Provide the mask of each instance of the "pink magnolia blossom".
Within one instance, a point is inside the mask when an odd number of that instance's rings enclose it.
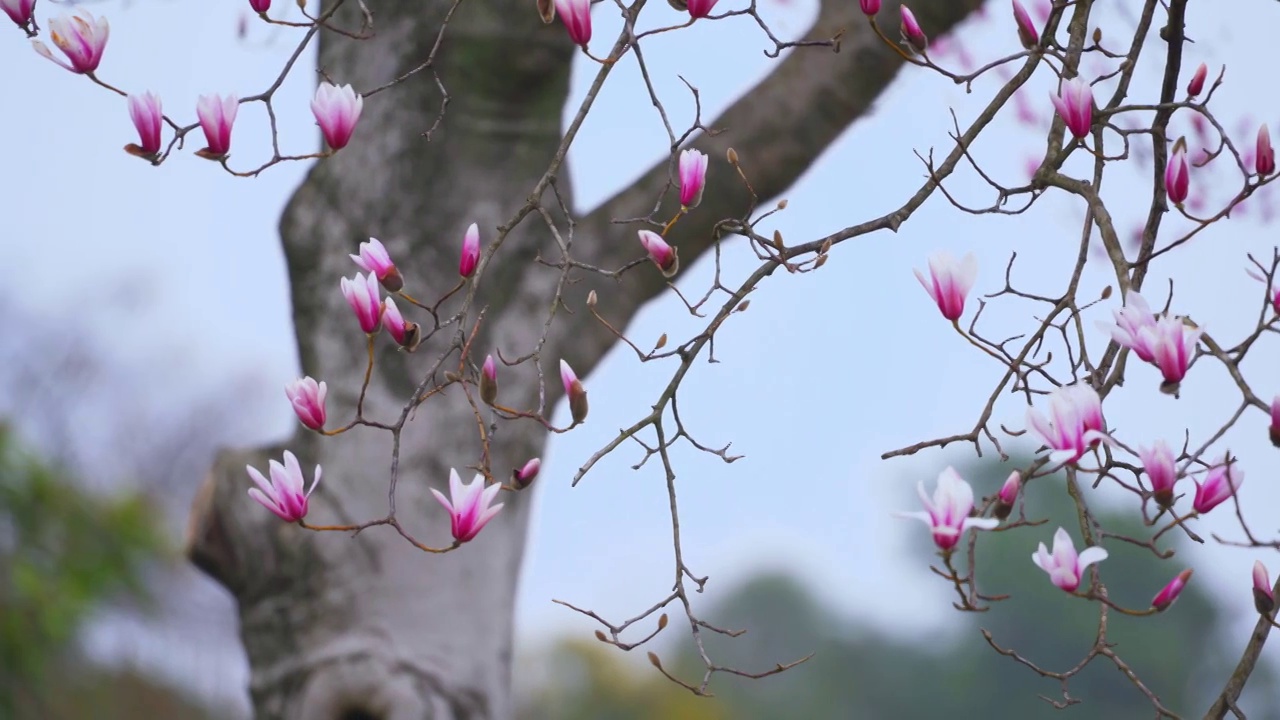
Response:
[[[325,403],[327,392],[327,384],[307,376],[296,380],[285,387],[286,394],[298,418],[304,426],[317,431],[322,430],[326,420],[326,408]]]
[[[1196,512],[1202,514],[1207,513],[1236,493],[1243,482],[1244,474],[1235,460],[1224,456],[1221,461],[1207,472],[1203,483],[1196,482],[1196,491],[1193,503],[1193,507]]]
[[[349,142],[362,111],[363,99],[350,85],[337,86],[324,81],[317,88],[310,106],[317,123],[328,146],[335,151],[344,148]]]
[[[881,0],[860,0],[860,9],[868,16],[874,16],[880,11],[882,3]]]
[[[1123,347],[1129,348],[1143,361],[1151,363],[1154,359],[1154,351],[1150,344],[1150,335],[1144,331],[1154,330],[1156,320],[1145,298],[1136,291],[1131,290],[1126,294],[1124,306],[1112,312],[1116,323],[1109,327],[1102,323],[1098,324],[1109,330],[1113,340]]]
[[[490,505],[502,488],[497,482],[485,488],[484,476],[477,474],[470,484],[463,484],[456,470],[450,469],[450,498],[446,497],[433,487],[431,491],[437,500],[449,511],[451,519],[451,533],[457,543],[464,543],[474,539],[484,527],[502,508],[504,504]]]
[[[1151,487],[1153,497],[1162,506],[1167,507],[1171,506],[1174,500],[1173,490],[1178,478],[1178,472],[1173,451],[1163,440],[1159,440],[1150,448],[1139,447],[1137,453],[1141,461]]]
[[[271,4],[271,0],[249,0],[250,5],[254,12],[261,14],[265,14],[270,8]]]
[[[376,277],[372,274],[366,275],[358,273],[352,279],[342,278],[340,282],[340,289],[345,299],[356,315],[362,330],[367,334],[372,334],[378,331],[380,326],[383,308],[380,298]]]
[[[459,266],[459,274],[465,278],[471,277],[477,269],[480,253],[480,244],[478,227],[477,223],[472,223],[465,232]]]
[[[1086,137],[1092,128],[1093,96],[1091,86],[1083,78],[1077,77],[1070,80],[1063,81],[1058,95],[1051,95],[1051,101],[1058,113],[1073,136],[1079,139]]]
[[[1270,406],[1270,416],[1269,437],[1274,446],[1280,447],[1280,395],[1277,395],[1273,400]]]
[[[50,40],[66,57],[68,62],[57,59],[43,42],[33,39],[33,47],[37,53],[71,71],[80,74],[93,73],[100,64],[109,35],[109,25],[106,18],[97,18],[85,8],[78,8],[70,15],[61,15],[49,21]]]
[[[248,473],[257,486],[248,490],[248,495],[286,522],[297,522],[303,519],[308,511],[309,496],[313,492],[321,478],[321,467],[317,464],[311,487],[304,492],[304,476],[298,461],[292,452],[286,450],[283,455],[284,465],[272,459],[269,463],[270,482],[255,468],[251,466],[246,467]]]
[[[1164,611],[1174,603],[1186,585],[1193,573],[1193,569],[1185,569],[1172,579],[1153,599],[1151,604],[1153,608],[1159,611]]]
[[[383,244],[376,238],[370,237],[368,241],[361,243],[358,248],[358,254],[349,255],[355,264],[363,270],[376,276],[383,287],[389,292],[397,292],[403,288],[403,278]]]
[[[0,0],[0,9],[19,27],[25,29],[29,27],[33,17],[35,0]]]
[[[591,0],[554,0],[554,6],[556,11],[560,16],[572,41],[577,45],[585,47],[590,41],[592,34],[592,29],[590,12],[591,8]]]
[[[572,420],[575,425],[584,421],[588,413],[587,393],[583,385],[570,365],[562,358],[560,364],[560,372],[563,386],[569,399]]]
[[[693,19],[703,18],[710,14],[718,0],[688,0],[687,5],[687,10]]]
[[[928,39],[912,12],[906,5],[902,5],[900,9],[901,20],[900,27],[901,37],[911,50],[918,54],[923,54],[928,46]]]
[[[1256,609],[1260,614],[1269,616],[1275,608],[1275,602],[1274,591],[1266,567],[1259,561],[1255,561],[1252,572],[1253,586],[1252,590]]]
[[[1008,517],[1012,510],[1021,487],[1021,474],[1015,470],[1008,477],[997,493],[997,502],[993,514],[997,519],[1002,520]]]
[[[1168,162],[1165,171],[1164,180],[1167,194],[1170,201],[1179,206],[1185,201],[1189,193],[1189,167],[1185,148],[1185,144],[1179,143]]]
[[[154,157],[160,153],[162,141],[161,137],[163,116],[160,99],[150,91],[140,95],[129,95],[127,99],[128,110],[133,124],[139,135],[140,145],[130,145],[139,156]]]
[[[1039,34],[1033,21],[1026,9],[1018,0],[1012,0],[1013,13],[1019,39],[1024,48],[1033,49],[1039,45]]]
[[[1271,175],[1275,170],[1275,155],[1267,124],[1262,124],[1259,129],[1257,136],[1254,163],[1257,174],[1263,177]]]
[[[1095,546],[1089,547],[1078,553],[1075,549],[1071,536],[1060,526],[1054,536],[1052,554],[1042,541],[1032,557],[1034,563],[1048,574],[1052,583],[1064,591],[1073,593],[1078,589],[1085,570],[1091,565],[1106,559],[1109,553],[1103,548]]]
[[[954,322],[963,314],[966,297],[975,282],[978,268],[976,259],[972,253],[967,253],[959,262],[947,251],[938,251],[928,258],[929,279],[918,269],[914,270],[915,276],[934,301],[945,318]]]
[[[667,278],[674,276],[678,270],[678,257],[675,249],[671,246],[658,234],[648,230],[638,230],[639,240],[652,260]]]
[[[680,154],[678,164],[678,171],[680,183],[680,201],[682,206],[686,208],[693,208],[700,204],[705,186],[705,180],[707,169],[707,156],[703,153],[693,149],[685,149]],[[692,3],[690,7],[692,13]]]
[[[498,390],[498,386],[496,372],[496,364],[492,355],[488,355],[482,366],[479,383],[479,391],[482,401],[489,405],[493,405],[496,401]]]
[[[948,467],[940,473],[932,498],[927,494],[923,481],[918,482],[918,492],[926,511],[894,513],[899,517],[918,519],[929,525],[935,545],[945,552],[951,551],[958,543],[964,531],[969,529],[990,530],[1000,525],[997,518],[983,518],[970,516],[974,506],[972,489],[953,467]]]
[[[1197,68],[1189,82],[1187,88],[1188,97],[1193,98],[1200,94],[1203,90],[1207,76],[1207,64],[1201,63]]]
[[[1160,369],[1165,382],[1171,386],[1176,386],[1185,377],[1191,358],[1191,354],[1204,330],[1200,328],[1192,328],[1187,326],[1181,317],[1166,315],[1160,318],[1152,325],[1142,330],[1144,343],[1149,347],[1153,355],[1152,363]]]
[[[1095,390],[1083,384],[1058,388],[1050,394],[1048,416],[1043,415],[1033,407],[1028,409],[1027,415],[1028,429],[1037,435],[1051,451],[1050,460],[1055,465],[1076,462],[1092,447],[1101,442],[1106,442],[1111,439],[1105,434],[1099,398]]]
[[[533,483],[539,472],[541,462],[539,458],[532,458],[519,468],[513,470],[513,483],[517,488],[523,490]]]
[[[234,94],[224,98],[216,94],[198,97],[197,108],[197,116],[208,145],[197,153],[203,157],[217,159],[224,157],[229,151],[231,143],[231,136],[239,105],[238,99]]]
[[[389,296],[383,302],[382,324],[397,343],[403,347],[409,347],[416,337],[418,330],[417,325],[404,319],[393,299]]]

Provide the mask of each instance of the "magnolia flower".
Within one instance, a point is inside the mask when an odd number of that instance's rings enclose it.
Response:
[[[1180,317],[1164,315],[1152,325],[1142,330],[1144,343],[1150,348],[1153,355],[1152,363],[1160,369],[1166,384],[1176,386],[1184,378],[1190,363],[1191,353],[1203,332],[1203,328],[1189,328]]]
[[[1012,0],[1013,13],[1019,39],[1024,48],[1033,49],[1039,45],[1039,35],[1034,23],[1024,6],[1017,0]]]
[[[1256,609],[1260,614],[1269,616],[1275,608],[1275,600],[1272,586],[1267,569],[1260,561],[1255,561],[1252,572],[1253,588],[1253,595]]]
[[[877,14],[881,8],[881,0],[860,0],[860,8],[867,16],[873,16]]]
[[[68,62],[57,59],[43,42],[33,39],[33,47],[37,53],[71,71],[80,74],[92,73],[99,67],[109,35],[109,25],[106,18],[97,18],[85,8],[77,8],[72,15],[61,15],[49,21],[50,40],[67,58]],[[6,0],[6,12],[12,19],[14,14],[9,12],[8,3],[12,0]],[[17,9],[22,9],[20,3]]]
[[[704,18],[712,11],[718,0],[687,0],[687,9],[692,19]]]
[[[145,157],[154,157],[161,152],[162,114],[160,99],[150,91],[140,95],[129,95],[127,99],[128,110],[133,124],[139,135],[140,144],[136,145],[131,144],[125,148],[132,153]]]
[[[977,273],[977,261],[972,253],[967,253],[958,263],[951,254],[945,251],[939,251],[930,256],[928,260],[929,278],[928,282],[920,270],[914,270],[915,276],[934,301],[945,318],[954,322],[958,320],[963,313],[966,296],[975,282]]]
[[[906,5],[902,5],[900,9],[901,20],[900,27],[901,37],[911,50],[918,54],[923,54],[928,47],[928,39],[911,11]]]
[[[199,96],[197,104],[197,116],[207,142],[207,147],[197,152],[200,156],[212,159],[218,159],[226,156],[230,148],[232,130],[239,106],[238,98],[234,95],[230,95],[225,98],[217,95]]]
[[[1074,137],[1081,139],[1088,135],[1092,126],[1093,98],[1091,86],[1079,76],[1070,80],[1063,81],[1058,95],[1051,95],[1051,101],[1060,116]]]
[[[489,506],[502,487],[496,483],[486,488],[483,476],[478,473],[470,484],[463,484],[456,470],[450,469],[450,495],[448,499],[435,488],[430,488],[433,495],[450,513],[452,535],[457,543],[464,543],[474,539],[482,529],[502,508],[504,504]]]
[[[685,149],[680,154],[678,164],[678,171],[680,182],[680,201],[682,206],[686,208],[693,208],[700,204],[705,185],[705,178],[707,170],[707,156],[703,153],[693,149]],[[692,14],[692,3],[689,10]]]
[[[1172,579],[1152,600],[1152,607],[1158,611],[1164,611],[1174,603],[1189,580],[1193,573],[1192,569],[1185,569]]]
[[[1197,68],[1188,84],[1187,89],[1188,97],[1191,98],[1200,94],[1203,90],[1207,75],[1207,64],[1201,63]]]
[[[577,45],[585,47],[591,39],[592,31],[590,11],[591,7],[591,0],[554,0],[554,9],[560,16],[572,41]]]
[[[1258,175],[1265,177],[1275,172],[1275,154],[1272,146],[1267,124],[1262,124],[1259,129],[1256,141],[1256,147],[1254,165]]]
[[[997,494],[997,503],[993,513],[997,519],[1002,520],[1008,517],[1012,510],[1021,486],[1021,474],[1015,470],[1008,477]]]
[[[1169,200],[1179,207],[1186,199],[1189,192],[1189,167],[1184,143],[1180,142],[1175,145],[1176,148],[1166,166],[1164,178],[1165,185]]]
[[[576,425],[584,421],[588,413],[587,394],[582,384],[569,364],[563,358],[560,363],[560,370],[562,383],[569,400],[571,415],[574,424]]]
[[[1138,447],[1137,453],[1140,458],[1154,497],[1157,503],[1164,507],[1170,507],[1174,500],[1173,490],[1178,477],[1174,454],[1168,445],[1162,440],[1158,440],[1151,448]]]
[[[1151,362],[1154,358],[1154,352],[1149,343],[1149,338],[1143,331],[1149,328],[1154,329],[1155,319],[1147,302],[1137,291],[1130,290],[1126,295],[1124,305],[1121,309],[1113,311],[1115,326],[1108,328],[1113,340],[1124,347],[1130,348],[1142,361]],[[1099,323],[1101,327],[1106,327],[1104,323]]]
[[[368,275],[357,273],[352,279],[342,278],[340,282],[340,289],[345,299],[356,315],[362,330],[367,334],[373,334],[379,329],[383,310],[383,306],[381,302],[376,278],[372,273]]]
[[[254,467],[246,466],[248,473],[257,486],[248,490],[248,495],[287,522],[296,522],[301,520],[307,515],[309,497],[321,479],[321,467],[317,464],[311,487],[304,492],[304,478],[300,465],[292,452],[285,450],[284,455],[284,466],[274,460],[269,461],[270,482]]]
[[[1047,418],[1034,408],[1028,408],[1028,429],[1035,433],[1051,451],[1050,461],[1055,464],[1064,464],[1076,462],[1092,447],[1109,439],[1104,430],[1099,396],[1090,386],[1080,384],[1059,388],[1052,392],[1049,399],[1049,410]]]
[[[465,232],[459,266],[459,274],[465,278],[471,277],[477,268],[480,252],[478,224],[472,223]]]
[[[948,467],[940,473],[932,498],[926,492],[923,481],[918,482],[918,493],[925,508],[924,512],[896,512],[897,517],[918,519],[929,525],[935,545],[945,552],[951,551],[958,543],[963,532],[969,529],[989,530],[999,526],[999,520],[991,518],[970,517],[974,506],[972,489],[953,467]]]
[[[1273,400],[1270,406],[1270,416],[1269,437],[1274,446],[1280,447],[1280,395],[1277,395]]]
[[[383,244],[376,238],[370,237],[368,241],[361,243],[358,248],[358,255],[349,255],[355,264],[363,270],[376,276],[383,287],[389,292],[397,292],[403,288],[403,279],[400,273]]]
[[[417,324],[404,319],[395,303],[393,298],[388,297],[384,302],[382,318],[382,323],[397,344],[411,351],[417,348],[419,334],[419,328]]]
[[[19,27],[25,29],[29,27],[33,17],[35,0],[0,0],[0,11],[2,11]]]
[[[540,470],[540,458],[532,458],[525,463],[522,467],[518,468],[513,471],[513,483],[517,488],[522,490],[528,487],[534,481]]]
[[[1238,463],[1224,455],[1221,461],[1207,472],[1204,483],[1196,482],[1196,491],[1193,503],[1194,510],[1198,513],[1203,514],[1208,512],[1235,494],[1243,482],[1244,474],[1238,467]]]
[[[327,144],[334,150],[340,150],[348,144],[362,111],[363,99],[350,85],[336,86],[325,81],[318,86],[310,105],[317,123]]]
[[[678,270],[678,257],[675,249],[671,246],[658,234],[648,230],[638,230],[638,238],[651,259],[659,268],[665,277],[672,277]]]
[[[487,356],[482,367],[479,382],[479,391],[482,402],[492,406],[496,401],[498,390],[498,386],[496,374],[496,364],[491,354]]]
[[[1067,592],[1075,592],[1079,586],[1084,572],[1088,566],[1106,559],[1109,553],[1103,548],[1095,546],[1089,547],[1077,554],[1072,539],[1061,526],[1055,533],[1052,555],[1042,541],[1032,557],[1034,563],[1048,574],[1054,585]]]
[[[258,14],[265,14],[270,8],[271,0],[249,0],[251,8]]]
[[[317,381],[309,376],[297,379],[285,387],[286,394],[298,418],[304,426],[317,431],[322,430],[326,420],[326,412],[325,401],[327,393],[327,383]]]

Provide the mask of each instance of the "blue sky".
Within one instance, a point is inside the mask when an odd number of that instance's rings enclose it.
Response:
[[[969,429],[1001,369],[956,338],[910,273],[934,250],[974,251],[981,260],[977,294],[998,290],[1010,251],[1018,251],[1015,278],[1050,294],[1062,286],[1079,230],[1080,206],[1063,198],[1048,198],[1027,215],[1000,219],[963,215],[935,197],[897,233],[882,232],[843,244],[818,274],[772,276],[717,336],[718,365],[697,364],[681,394],[682,415],[700,440],[747,456],[730,466],[697,452],[677,452],[685,551],[695,571],[712,575],[711,591],[765,568],[793,570],[838,610],[923,636],[945,626],[951,606],[925,567],[902,563],[901,539],[923,528],[891,517],[892,510],[915,509],[913,486],[967,451],[927,452],[906,461],[881,462],[882,451]],[[243,422],[227,432],[239,442],[274,440],[296,423],[280,390],[298,371],[276,222],[284,202],[307,168],[301,163],[279,165],[255,180],[236,179],[186,152],[157,169],[120,151],[134,136],[123,101],[38,57],[17,30],[0,34],[0,63],[9,70],[10,111],[0,115],[6,232],[0,247],[10,272],[7,290],[22,307],[103,337],[111,362],[148,378],[137,399],[148,407],[193,401],[232,386],[244,404]],[[615,618],[631,616],[665,593],[672,571],[665,489],[656,468],[629,469],[639,456],[625,446],[573,490],[568,481],[582,461],[646,411],[675,366],[656,362],[639,367],[630,351],[613,353],[587,380],[593,410],[588,424],[551,442],[541,478],[519,604],[519,623],[526,645],[566,631],[590,632],[588,622],[549,601],[556,597]],[[908,70],[864,118],[787,193],[789,207],[768,225],[794,241],[811,239],[896,208],[923,180],[913,149],[948,149],[949,107],[966,123],[994,85],[978,82],[972,95],[923,71]],[[192,119],[196,95],[213,92],[253,93],[271,82],[292,46],[291,35],[250,22],[246,40],[236,39],[240,4],[95,3],[113,24],[101,75],[121,88],[157,91],[169,113]],[[1149,285],[1162,304],[1169,275],[1178,277],[1175,306],[1229,342],[1253,323],[1262,288],[1244,276],[1245,251],[1269,253],[1276,239],[1252,212],[1208,233],[1158,267]],[[689,123],[693,105],[677,74],[698,87],[709,119],[769,70],[763,36],[741,18],[651,38],[645,52],[673,124]],[[580,209],[590,209],[663,155],[667,138],[630,62],[612,76],[569,157]],[[1128,386],[1107,403],[1108,420],[1130,442],[1205,436],[1233,407],[1231,386],[1223,371],[1204,362],[1195,368],[1179,401],[1158,394],[1155,369],[1135,366]],[[1230,130],[1242,112],[1279,124],[1280,106],[1259,53],[1280,15],[1275,3],[1257,3],[1255,22],[1230,24],[1192,3],[1190,63],[1228,64],[1230,82],[1215,101]],[[1270,482],[1278,465],[1260,414],[1245,421],[1252,432],[1228,437],[1249,478],[1242,493],[1260,533],[1280,495]],[[986,170],[1012,185],[1024,180],[1027,158],[1037,157],[1043,130],[1017,124],[1011,108],[975,148]],[[1256,553],[1210,547],[1198,556],[1196,582],[1216,583],[1224,604],[1248,616],[1247,577]],[[277,109],[287,152],[310,152],[319,140],[307,109],[313,82],[304,66],[279,91]],[[643,347],[666,331],[674,341],[701,328],[670,296],[645,307],[627,331]],[[1123,228],[1145,214],[1149,172],[1137,166],[1113,173],[1105,192]],[[961,36],[969,48],[1012,53],[1017,42],[1003,2]],[[239,115],[232,154],[244,163],[268,153],[265,115],[256,104]],[[1029,329],[1026,306],[1001,302],[989,308],[988,335],[1002,337]],[[764,10],[782,36],[797,33],[812,17],[814,3],[798,1]],[[102,652],[149,657],[134,631],[105,634]],[[742,246],[731,246],[722,266],[730,279],[749,273],[755,262]],[[704,261],[683,269],[679,286],[700,294],[714,269]],[[1042,70],[1027,98],[1046,122],[1051,76]],[[235,688],[243,672],[233,651],[208,672]],[[1022,427],[1024,406],[1007,397],[995,416],[1011,428]],[[1261,380],[1280,357],[1266,346],[1245,368]],[[602,47],[617,22],[608,6],[596,9],[596,36]],[[956,192],[976,205],[991,200],[962,174]],[[199,478],[175,478],[169,491],[185,505]],[[1108,279],[1101,265],[1090,267],[1084,296],[1099,292]],[[1230,535],[1234,520],[1221,510],[1200,525]],[[580,62],[574,73],[575,98],[580,98],[593,68]],[[675,21],[675,12],[658,2],[651,10],[654,23]],[[1129,23],[1100,14],[1116,43]],[[1052,532],[1026,532],[1027,555]],[[207,613],[229,613],[229,605],[210,594]],[[107,301],[125,294],[130,308],[113,310]],[[712,158],[709,173],[729,172],[722,158]],[[1115,299],[1089,316],[1106,321]],[[1152,65],[1139,75],[1154,88]]]

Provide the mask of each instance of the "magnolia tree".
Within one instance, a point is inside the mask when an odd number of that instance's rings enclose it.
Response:
[[[884,453],[886,459],[960,443],[1003,456],[1010,438],[1028,434],[1043,451],[982,499],[953,468],[940,468],[932,493],[920,482],[923,511],[900,513],[926,522],[939,552],[933,571],[954,590],[958,611],[981,612],[1018,598],[985,593],[978,561],[990,532],[1015,532],[1026,540],[1028,557],[1070,601],[1096,605],[1099,629],[1092,646],[1071,669],[1044,667],[988,634],[985,639],[1012,667],[1061,682],[1054,706],[1072,705],[1071,678],[1091,664],[1113,665],[1161,716],[1177,717],[1161,698],[1158,678],[1143,678],[1107,638],[1109,617],[1151,616],[1153,631],[1193,574],[1168,547],[1175,535],[1201,542],[1199,518],[1235,511],[1239,532],[1218,542],[1274,550],[1280,541],[1249,529],[1237,499],[1244,464],[1223,445],[1229,430],[1252,427],[1280,446],[1280,407],[1242,371],[1244,359],[1280,328],[1280,255],[1248,261],[1260,284],[1256,325],[1241,337],[1216,337],[1191,320],[1176,293],[1144,287],[1154,264],[1227,216],[1276,177],[1266,125],[1238,138],[1214,112],[1214,94],[1228,77],[1196,63],[1185,23],[1186,0],[1135,3],[1121,35],[1104,37],[1090,0],[996,4],[1011,52],[984,54],[934,41],[979,7],[979,0],[918,0],[909,7],[877,0],[823,0],[815,24],[798,40],[782,40],[750,3],[668,0],[686,19],[673,27],[654,24],[643,0],[602,0],[594,12],[622,15],[617,36],[593,38],[591,1],[349,0],[282,8],[249,0],[259,19],[297,34],[297,47],[275,82],[252,95],[208,95],[177,111],[141,88],[118,88],[108,73],[108,21],[82,9],[39,22],[33,0],[0,0],[0,6],[48,59],[121,98],[139,134],[126,151],[160,168],[177,153],[194,152],[218,171],[252,177],[285,160],[318,159],[285,211],[282,226],[303,376],[284,391],[303,428],[286,446],[223,455],[201,490],[190,523],[189,552],[238,602],[259,718],[511,717],[512,608],[529,507],[545,440],[590,420],[586,374],[616,342],[630,348],[637,362],[666,362],[672,373],[648,412],[581,463],[573,477],[541,480],[578,484],[604,456],[626,447],[666,478],[674,552],[673,585],[622,619],[563,603],[599,623],[598,639],[625,652],[643,648],[675,618],[697,647],[704,667],[697,677],[676,676],[650,651],[655,671],[699,695],[718,673],[756,678],[788,670],[804,659],[784,658],[767,668],[725,667],[703,648],[707,633],[736,634],[699,615],[695,599],[708,580],[683,559],[673,447],[683,443],[732,464],[730,449],[704,443],[680,414],[681,382],[695,362],[714,360],[717,331],[749,308],[748,296],[777,272],[817,273],[846,241],[902,226],[931,197],[971,214],[1019,214],[1050,193],[1077,200],[1076,260],[1037,289],[1016,281],[1011,256],[1001,286],[973,305],[977,260],[938,252],[916,276],[953,331],[1002,370],[971,429]],[[982,80],[996,89],[979,113],[954,121],[949,145],[918,157],[925,179],[895,210],[860,219],[827,236],[793,241],[760,228],[787,208],[776,199],[903,69],[969,88]],[[645,62],[646,39],[730,17],[752,18],[778,64],[764,79],[714,121],[668,113]],[[564,172],[566,153],[620,63],[636,63],[669,142],[669,158],[590,213],[577,213]],[[1142,444],[1109,426],[1103,410],[1115,390],[1177,396],[1197,365],[1222,365],[1238,389],[1229,417],[1216,431]],[[999,115],[1013,113],[1042,135],[1044,149],[1023,185],[1005,186],[985,171],[975,143]],[[277,132],[274,94],[314,42],[323,76],[311,106],[326,149],[292,154],[301,142]],[[1274,623],[1276,589],[1260,561],[1251,587],[1259,618],[1207,716],[1244,715],[1237,702]],[[1115,598],[1107,591],[1107,544],[1136,545],[1168,570],[1169,582],[1146,598]],[[664,292],[676,295],[702,328],[688,337],[642,345],[624,333],[642,303]],[[1126,231],[1100,189],[1107,171],[1129,164],[1148,169],[1151,191],[1145,223]],[[1126,537],[1108,530],[1091,509],[1103,485],[1128,493],[1149,532]],[[1032,493],[1067,493],[1079,512],[1071,528],[1046,528],[1022,503]],[[990,339],[982,314],[999,301],[1027,309],[1015,338]],[[595,77],[564,131],[558,132],[572,63],[578,55]],[[711,287],[676,289],[680,257],[717,264]],[[722,245],[749,246],[759,264],[742,278],[719,272]],[[270,133],[271,156],[249,160],[233,154],[235,133]],[[988,206],[965,206],[952,187],[962,171],[993,199]],[[1101,296],[1083,297],[1082,275],[1096,255],[1110,280]],[[237,127],[237,110],[248,102],[267,106],[267,127]],[[1055,79],[1051,96],[1020,92],[1035,74]],[[551,412],[563,396],[571,419],[556,425]],[[1173,136],[1174,118],[1195,128],[1190,140]],[[1159,87],[1142,88],[1137,68],[1151,68]],[[1139,363],[1157,367],[1161,383],[1133,370]]]

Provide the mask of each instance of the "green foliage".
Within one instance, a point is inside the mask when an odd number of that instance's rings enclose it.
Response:
[[[28,705],[50,688],[62,691],[68,683],[57,667],[67,659],[68,647],[85,616],[99,601],[122,592],[142,597],[141,568],[162,549],[161,539],[146,503],[136,496],[108,499],[91,497],[17,449],[6,431],[0,425],[0,669],[0,717],[14,717],[20,705]]]

